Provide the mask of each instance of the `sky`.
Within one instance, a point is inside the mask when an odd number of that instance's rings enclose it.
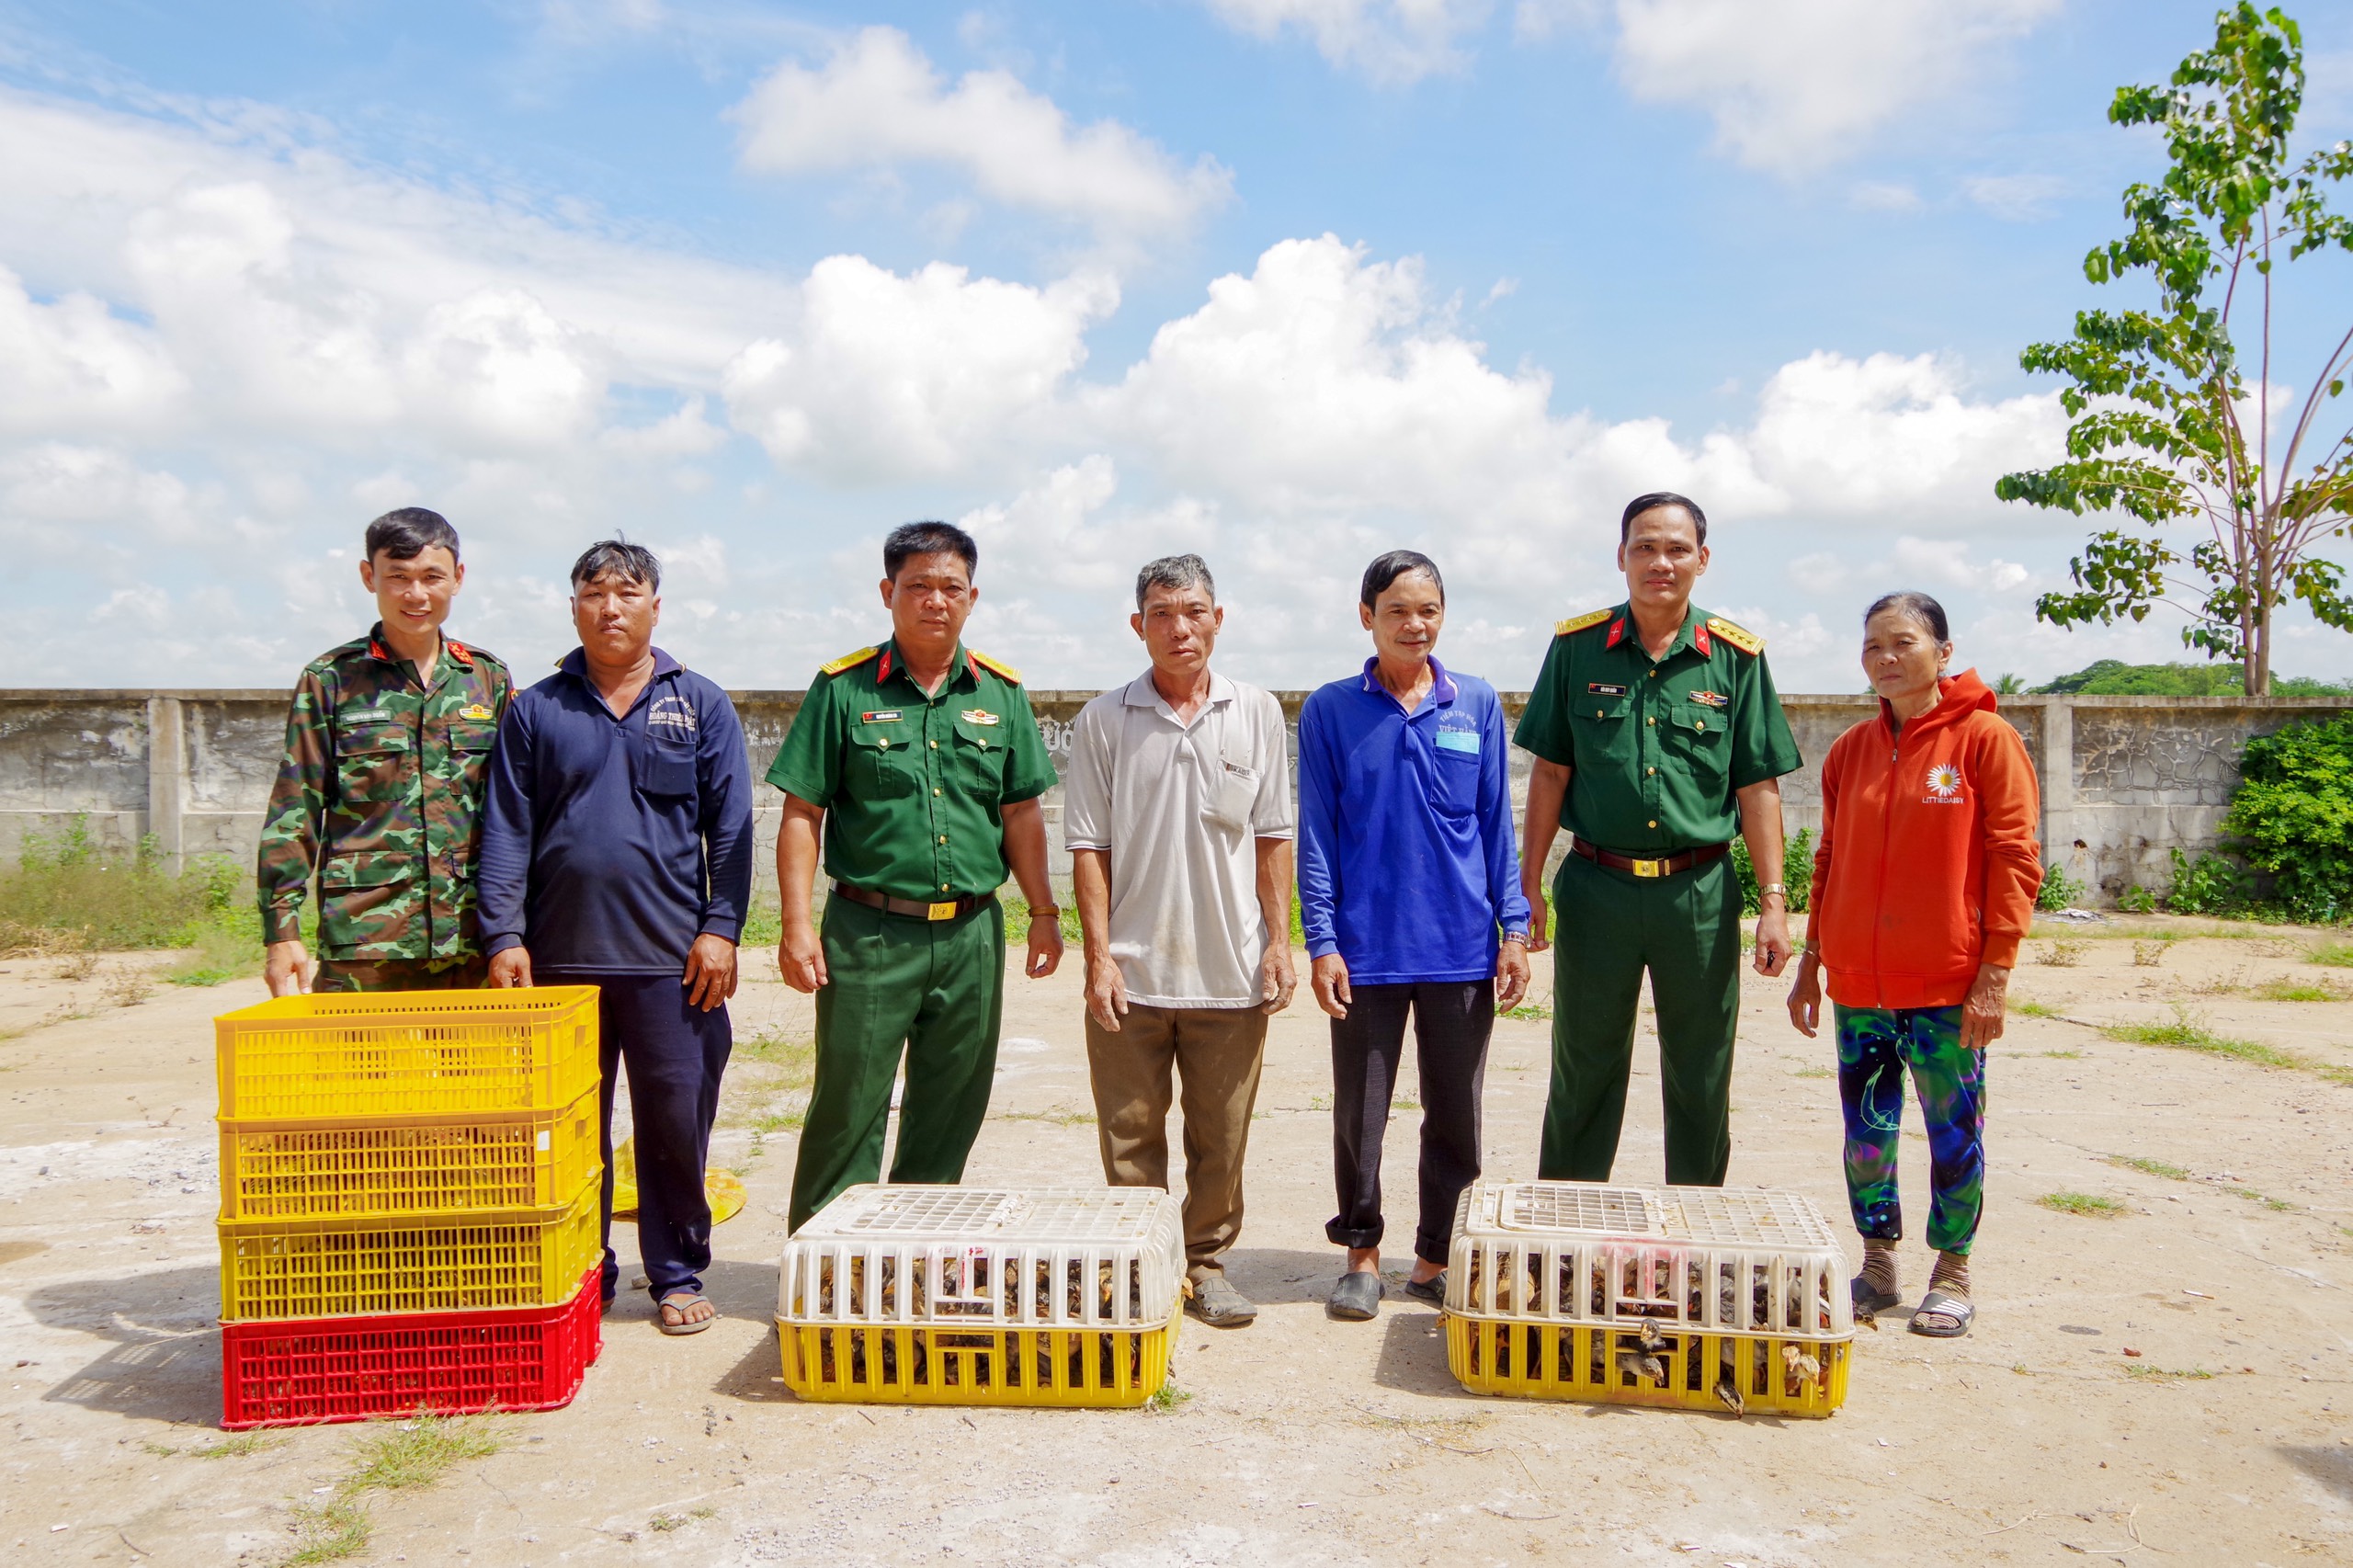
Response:
[[[1208,558],[1228,613],[1220,667],[1277,688],[1335,679],[1366,656],[1355,583],[1374,554],[1407,545],[1439,561],[1450,598],[1440,657],[1509,690],[1531,685],[1554,620],[1622,597],[1612,557],[1623,502],[1654,488],[1688,492],[1709,510],[1713,554],[1699,602],[1762,634],[1784,691],[1856,690],[1859,611],[1878,592],[1923,587],[1952,611],[1960,665],[2040,679],[2102,657],[2182,658],[2179,616],[2072,633],[2035,622],[2086,525],[1994,499],[1996,477],[2056,457],[2066,416],[2017,355],[2087,307],[2143,304],[2139,283],[2088,285],[2082,256],[2119,231],[2119,191],[2162,168],[2155,137],[2107,125],[2109,98],[2211,40],[2212,0],[1045,0],[1018,6],[761,4],[752,0],[0,0],[0,656],[9,686],[273,687],[372,619],[356,574],[364,524],[393,506],[431,506],[460,529],[470,574],[449,628],[534,678],[571,644],[565,574],[583,547],[621,530],[665,559],[663,646],[731,687],[801,688],[822,662],[881,638],[880,539],[911,517],[958,520],[981,540],[980,602],[966,639],[1048,689],[1115,684],[1144,663],[1125,620],[1139,564],[1186,549]],[[2301,5],[2312,74],[2302,139],[2353,135],[2353,4]],[[2293,269],[2278,332],[2289,386],[2346,298],[2347,272]],[[2281,673],[2353,676],[2347,638],[2288,616]]]

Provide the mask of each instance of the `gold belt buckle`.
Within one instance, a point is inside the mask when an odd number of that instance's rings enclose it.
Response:
[[[1630,869],[1632,874],[1639,879],[1656,879],[1665,875],[1665,860],[1635,858],[1631,860]]]
[[[951,901],[931,903],[926,908],[926,919],[930,921],[941,921],[954,918],[957,912],[957,902]]]

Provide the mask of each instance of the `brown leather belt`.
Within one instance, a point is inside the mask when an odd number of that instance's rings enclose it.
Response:
[[[835,881],[833,885],[834,894],[858,903],[900,916],[934,921],[954,919],[979,908],[990,902],[994,894],[968,896],[931,903],[897,898]]]
[[[1602,848],[1573,835],[1569,847],[1574,854],[1608,868],[1629,871],[1639,879],[1652,879],[1670,876],[1722,858],[1731,851],[1729,843],[1701,846],[1657,858],[1634,858]]]

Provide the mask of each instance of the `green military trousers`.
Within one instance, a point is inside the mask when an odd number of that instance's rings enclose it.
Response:
[[[795,1167],[790,1221],[794,1231],[847,1187],[878,1180],[892,1089],[904,1047],[905,1083],[891,1180],[895,1183],[957,1183],[986,1115],[1001,1028],[1005,946],[1002,907],[994,898],[957,919],[934,922],[891,914],[835,897],[824,911],[821,937],[829,981],[817,994],[814,1081]]]
[[[1565,858],[1555,878],[1553,1058],[1540,1158],[1541,1179],[1608,1180],[1620,1143],[1643,973],[1650,972],[1660,1044],[1666,1182],[1675,1185],[1720,1186],[1726,1176],[1730,1153],[1729,1095],[1738,1005],[1738,966],[1741,957],[1739,890],[1730,857],[1667,878],[1643,879],[1573,856]]]

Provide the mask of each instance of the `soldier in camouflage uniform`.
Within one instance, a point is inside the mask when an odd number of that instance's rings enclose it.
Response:
[[[369,524],[361,578],[378,598],[381,618],[369,633],[326,653],[304,669],[293,696],[283,765],[271,794],[258,855],[257,887],[272,994],[301,992],[310,965],[300,937],[301,908],[314,875],[319,886],[319,960],[311,988],[323,992],[480,987],[487,977],[476,927],[474,875],[487,758],[512,687],[506,666],[488,653],[445,637],[439,630],[463,576],[457,535],[444,517],[422,508],[402,508]]]

